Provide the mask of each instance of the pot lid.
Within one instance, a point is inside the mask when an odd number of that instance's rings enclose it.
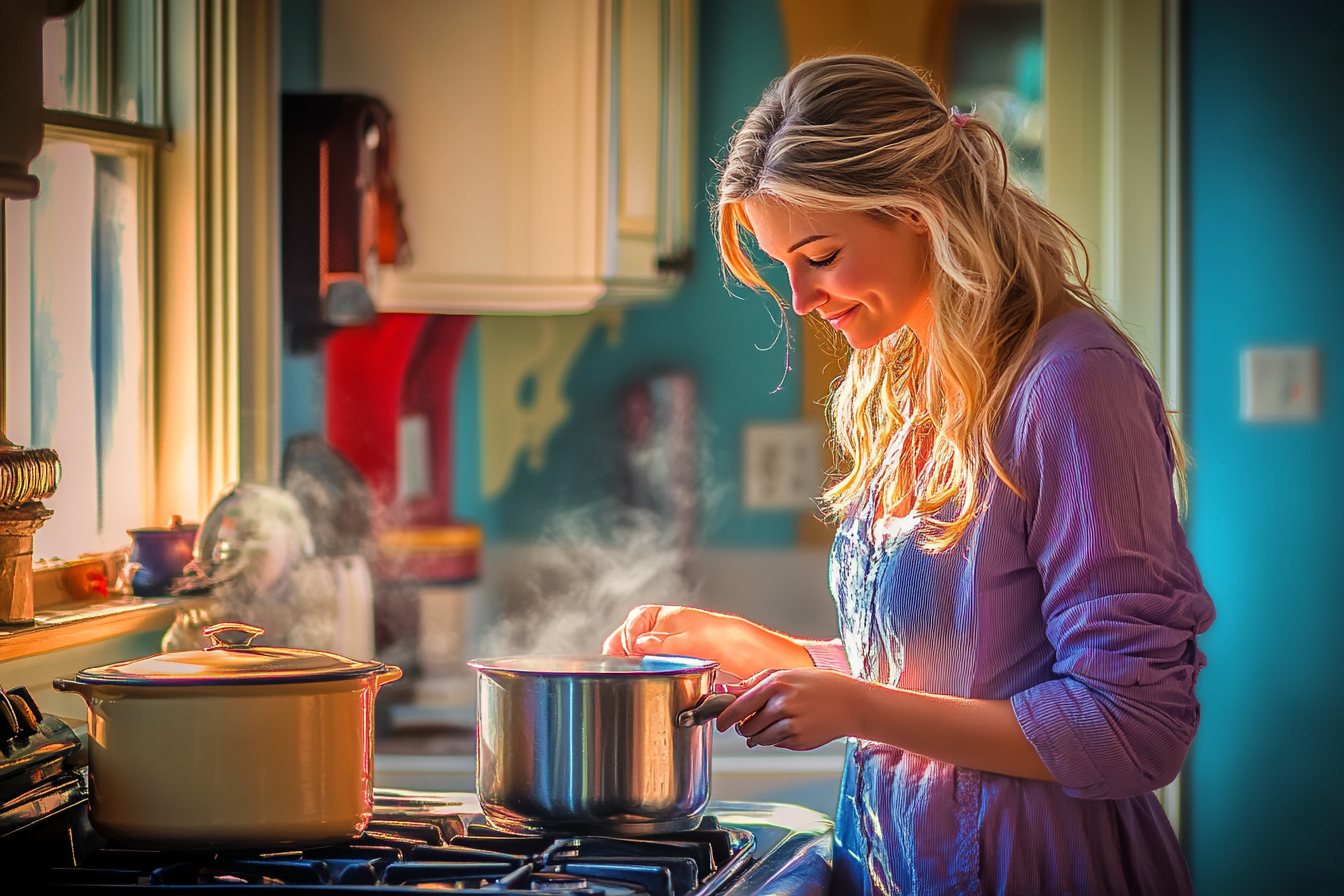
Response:
[[[467,664],[480,672],[548,676],[590,675],[597,676],[614,676],[678,675],[710,671],[719,668],[717,662],[700,658],[674,655],[618,656],[593,654],[577,655],[549,655],[517,656],[472,660]]]
[[[291,648],[252,646],[252,640],[263,633],[264,629],[236,622],[224,622],[202,630],[212,639],[212,645],[202,650],[173,652],[83,670],[75,676],[80,683],[128,686],[176,686],[277,684],[355,679],[378,674],[388,669],[383,663],[372,661],[362,662],[325,652]]]

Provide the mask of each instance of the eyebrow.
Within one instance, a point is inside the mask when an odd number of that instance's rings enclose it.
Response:
[[[827,238],[827,235],[819,234],[806,237],[793,245],[787,251],[791,253],[812,242],[822,239]]]

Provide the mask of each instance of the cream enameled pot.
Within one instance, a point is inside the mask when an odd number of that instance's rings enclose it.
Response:
[[[362,834],[372,814],[373,704],[379,686],[400,678],[401,670],[375,661],[360,662],[322,652],[250,645],[261,629],[237,623],[223,623],[204,630],[215,642],[204,650],[169,653],[81,671],[71,680],[55,680],[56,689],[79,693],[89,706],[90,821],[100,833],[123,844],[162,847],[230,849],[341,842]]]

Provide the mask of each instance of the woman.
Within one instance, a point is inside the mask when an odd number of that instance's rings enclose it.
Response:
[[[819,317],[843,334],[854,351],[829,401],[834,440],[846,464],[822,502],[839,524],[829,571],[843,636],[835,643],[792,638],[737,617],[680,607],[640,607],[606,642],[611,654],[675,653],[711,658],[745,680],[718,727],[736,726],[750,743],[807,751],[839,737],[852,738],[837,816],[837,892],[1054,894],[1187,893],[1191,882],[1173,832],[1152,792],[1175,778],[1198,724],[1193,685],[1204,660],[1194,642],[1214,612],[1183,539],[1173,487],[1183,457],[1157,385],[1079,270],[1077,233],[1008,179],[1006,149],[982,120],[946,109],[921,77],[893,60],[840,55],[802,63],[770,88],[733,137],[719,184],[718,227],[722,259],[737,280],[768,290],[743,243],[745,234],[788,270],[795,311]]]

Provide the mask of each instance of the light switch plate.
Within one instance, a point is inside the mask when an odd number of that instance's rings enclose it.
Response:
[[[1291,347],[1254,347],[1243,350],[1241,358],[1241,418],[1248,422],[1282,422],[1311,421],[1319,418],[1320,382],[1319,350],[1312,346]]]
[[[815,510],[814,500],[819,496],[823,477],[821,465],[822,431],[818,423],[801,422],[748,424],[743,431],[743,504],[746,509],[761,510]]]

